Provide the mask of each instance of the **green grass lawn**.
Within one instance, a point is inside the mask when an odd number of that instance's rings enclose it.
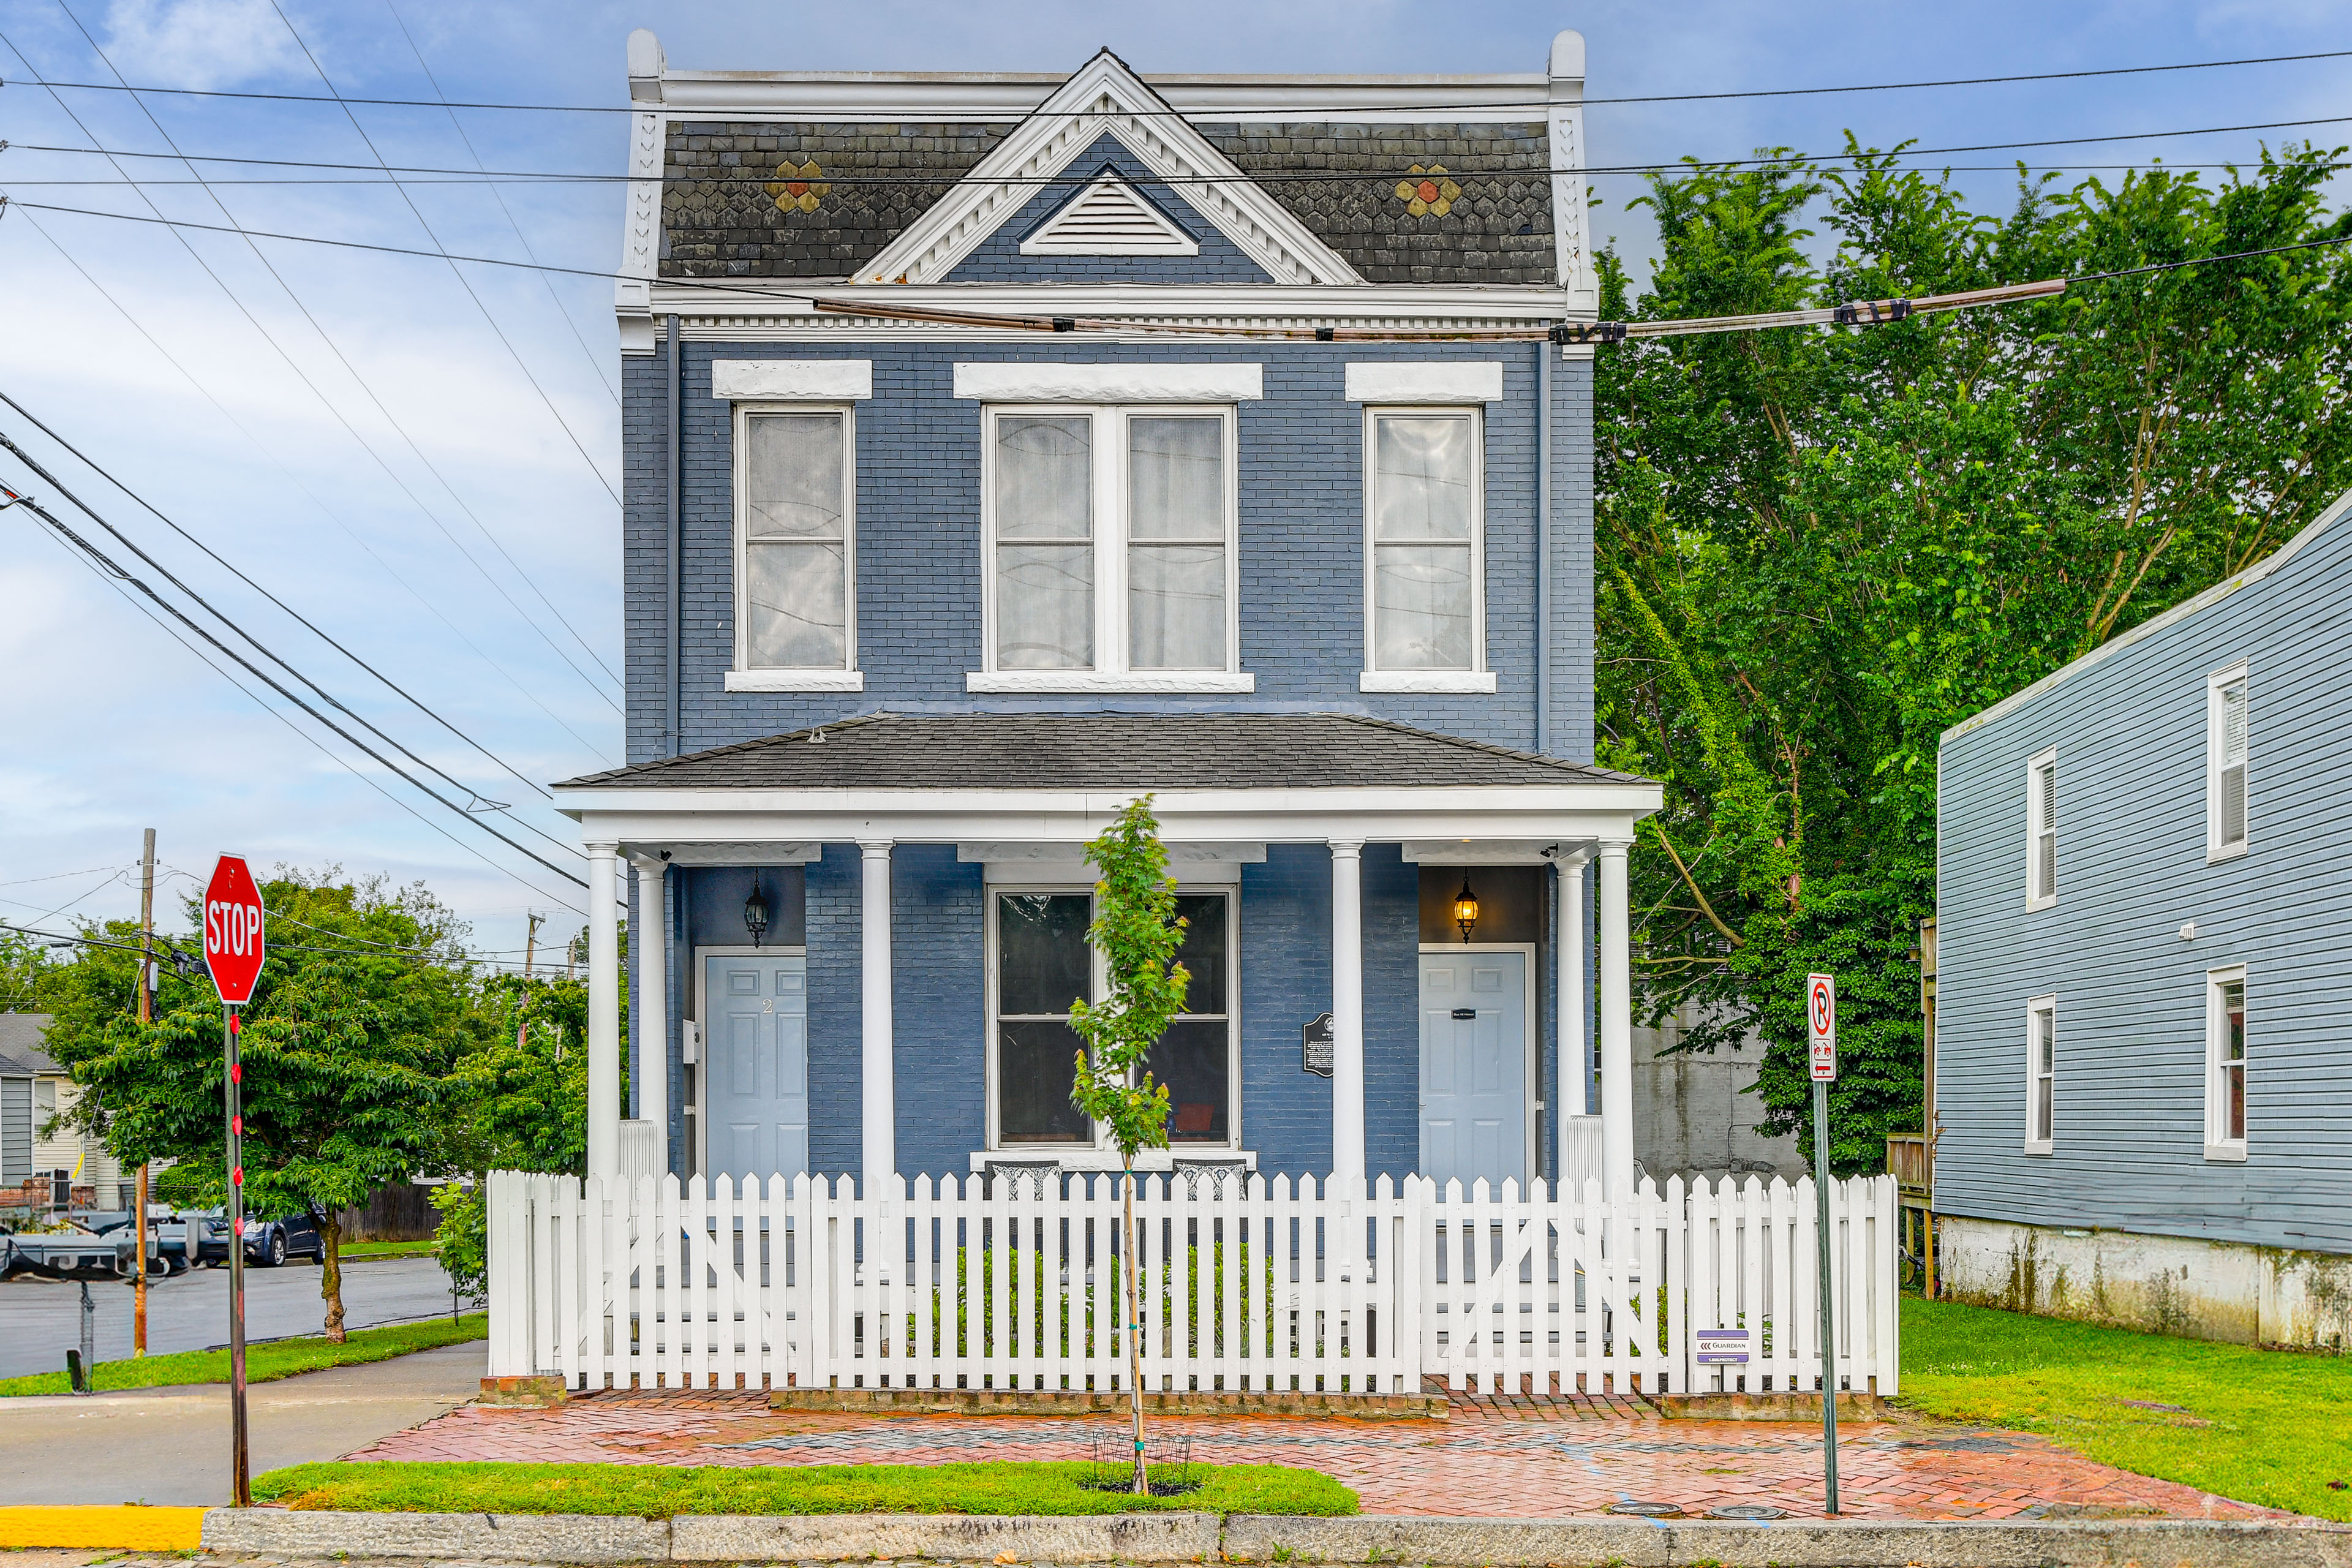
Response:
[[[378,1362],[415,1352],[487,1337],[486,1314],[474,1312],[454,1322],[446,1319],[351,1331],[345,1342],[338,1346],[319,1336],[278,1341],[247,1347],[247,1382],[266,1382],[334,1366]],[[100,1363],[95,1370],[98,1391],[226,1382],[229,1373],[226,1350],[178,1352]],[[0,1380],[0,1396],[70,1394],[67,1373],[59,1372]]]
[[[1343,1515],[1359,1510],[1356,1493],[1319,1472],[1282,1466],[1197,1466],[1204,1485],[1188,1495],[1141,1498],[1086,1489],[1079,1483],[1096,1472],[1088,1462],[993,1462],[928,1465],[688,1468],[651,1465],[491,1463],[315,1463],[268,1472],[253,1481],[255,1499],[302,1510],[593,1514],[662,1518],[683,1514],[803,1514],[870,1513],[1079,1515],[1142,1511]]]
[[[2338,1521],[2352,1521],[2352,1359],[2212,1343],[1907,1297],[1902,1301],[1903,1405],[1930,1415],[2042,1433],[2097,1461],[2235,1499]]]
[[[339,1250],[343,1261],[436,1256],[438,1243],[431,1239],[413,1241],[345,1243]]]

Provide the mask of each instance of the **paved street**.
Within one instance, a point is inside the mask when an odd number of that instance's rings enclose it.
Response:
[[[79,1292],[76,1284],[22,1276],[0,1285],[0,1378],[63,1369],[65,1350],[79,1345]],[[344,1298],[350,1328],[435,1315],[450,1308],[446,1277],[431,1257],[350,1262],[344,1266]],[[228,1269],[203,1268],[150,1286],[149,1341],[150,1352],[200,1349],[226,1342]],[[306,1262],[291,1262],[278,1269],[247,1269],[247,1333],[255,1339],[319,1332],[324,1318],[318,1268]],[[97,1311],[97,1356],[101,1362],[127,1358],[131,1349],[133,1289],[128,1285],[105,1280],[89,1286]]]
[[[1167,1416],[1152,1422],[1160,1441],[1189,1441],[1198,1461],[1292,1464],[1324,1471],[1358,1490],[1367,1514],[1550,1517],[1601,1513],[1619,1502],[1659,1502],[1695,1515],[1727,1504],[1769,1505],[1799,1519],[1821,1516],[1820,1428],[1810,1422],[1717,1422],[1624,1415],[1601,1403],[1580,1400],[1457,1400],[1450,1421]],[[758,1393],[592,1394],[551,1409],[465,1407],[351,1456],[371,1459],[594,1461],[730,1466],[943,1462],[998,1458],[1087,1458],[1105,1423],[1067,1418],[772,1413]],[[1931,1425],[1906,1417],[1841,1426],[1842,1503],[1849,1518],[1970,1519],[2169,1517],[2246,1520],[2289,1517],[2096,1464],[2031,1435]]]
[[[5,1400],[1,1449],[20,1461],[0,1468],[0,1503],[147,1503],[158,1505],[218,1505],[227,1500],[229,1413],[225,1385],[205,1385],[164,1390]],[[298,1463],[331,1459],[442,1414],[478,1393],[485,1347],[476,1341],[364,1365],[339,1368],[257,1385],[249,1391],[253,1473]]]

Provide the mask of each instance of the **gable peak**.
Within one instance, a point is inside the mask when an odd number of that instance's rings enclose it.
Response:
[[[1082,190],[1038,224],[1019,243],[1022,255],[1116,256],[1199,256],[1200,241],[1113,167],[1106,163]]]

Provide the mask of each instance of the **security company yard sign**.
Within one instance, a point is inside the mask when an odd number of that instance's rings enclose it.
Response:
[[[230,1373],[233,1501],[239,1507],[251,1506],[246,1375],[244,1259],[244,1198],[241,1034],[240,1007],[251,1000],[264,961],[264,908],[245,858],[225,854],[219,858],[204,898],[204,955],[224,1007],[225,1120],[230,1231]]]

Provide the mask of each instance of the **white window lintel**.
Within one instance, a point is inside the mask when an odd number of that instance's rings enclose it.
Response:
[[[1076,363],[957,362],[953,370],[953,392],[956,398],[985,402],[1182,403],[1231,403],[1264,399],[1263,363]]]
[[[1503,400],[1503,365],[1501,362],[1424,361],[1348,362],[1345,371],[1346,400],[1358,403],[1452,404],[1484,404]]]
[[[715,399],[732,401],[850,401],[873,398],[873,361],[850,359],[790,360],[716,360],[711,365],[712,395]]]

